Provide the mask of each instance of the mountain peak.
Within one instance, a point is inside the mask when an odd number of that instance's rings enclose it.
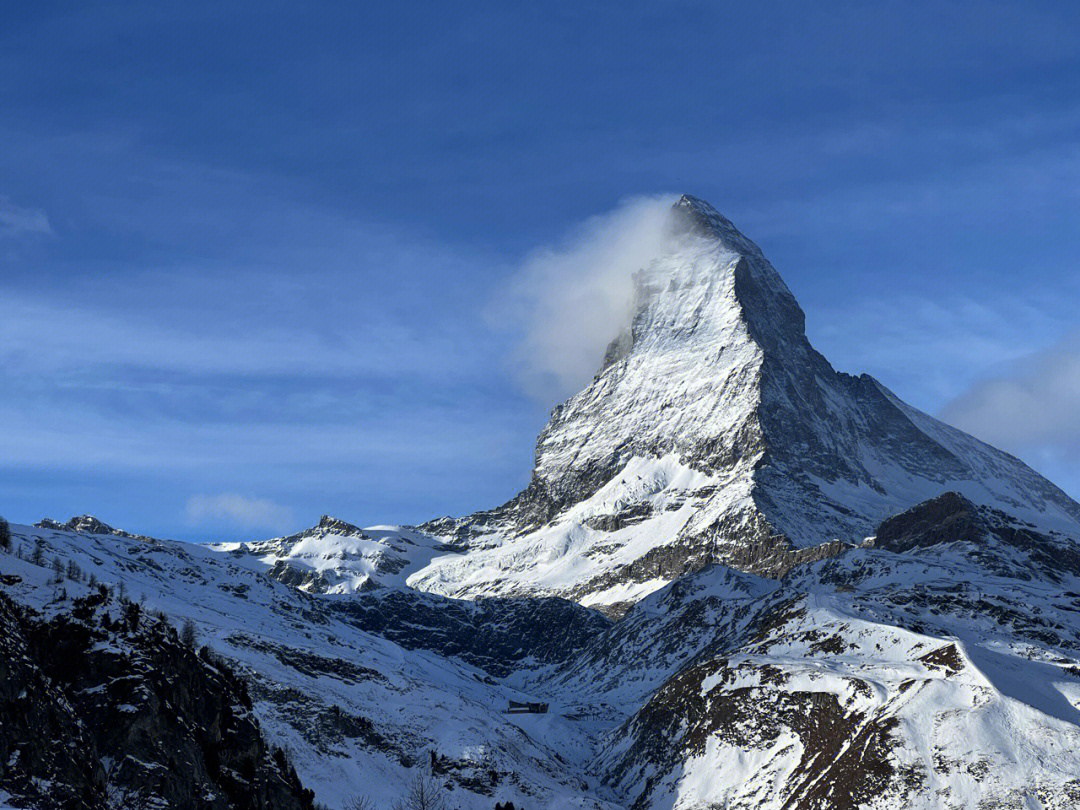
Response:
[[[658,298],[669,299],[660,305],[666,312],[653,320],[653,327],[673,327],[681,342],[698,329],[719,325],[734,316],[744,321],[754,340],[767,352],[794,354],[796,362],[803,362],[802,354],[809,348],[805,338],[805,317],[792,293],[757,245],[738,230],[734,224],[705,200],[685,194],[672,206],[672,252],[637,275],[639,317],[646,307],[656,304]],[[634,323],[634,338],[640,336],[640,323]],[[624,346],[612,356],[620,356],[626,351]]]
[[[324,514],[320,519],[314,530],[320,530],[345,535],[361,535],[362,532],[360,528],[343,520]]]
[[[738,230],[733,223],[707,202],[685,193],[672,207],[674,222],[674,231],[676,235],[689,234],[718,240],[736,252],[752,256],[762,256],[760,248]]]
[[[73,516],[64,524],[46,517],[35,525],[40,528],[95,534],[106,534],[124,536],[131,536],[125,532],[118,530],[89,514]]]
[[[414,581],[453,595],[540,587],[599,604],[632,599],[632,586],[645,588],[711,562],[778,577],[792,566],[863,542],[884,519],[953,488],[975,505],[1006,506],[1039,528],[1073,535],[1080,531],[1080,505],[1021,463],[909,407],[870,378],[841,375],[807,341],[804,314],[786,284],[761,251],[709,203],[685,194],[671,208],[675,235],[670,250],[637,273],[632,322],[607,351],[602,368],[585,389],[556,408],[538,438],[532,481],[521,494],[501,508],[456,523],[455,538],[485,544],[485,554],[434,564]]]

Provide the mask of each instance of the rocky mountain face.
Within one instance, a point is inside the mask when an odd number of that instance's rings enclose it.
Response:
[[[483,598],[469,601],[452,599],[401,589],[381,589],[376,592],[337,602],[334,606],[343,619],[358,628],[387,638],[407,649],[421,649],[460,659],[496,676],[507,676],[523,666],[558,664],[572,657],[611,623],[603,615],[559,598]]]
[[[358,527],[332,517],[289,537],[201,546],[128,534],[89,517],[11,528],[13,546],[0,557],[0,805],[130,807],[141,791],[177,806],[295,806],[307,801],[288,764],[331,810],[365,799],[387,808],[423,773],[449,808],[487,810],[497,805],[565,810],[1073,810],[1080,800],[1080,506],[1021,462],[909,407],[873,379],[837,373],[806,341],[802,311],[760,250],[706,203],[686,196],[672,209],[671,251],[637,273],[634,317],[587,388],[556,409],[539,438],[532,481],[524,492],[497,510],[411,527]],[[157,619],[132,631],[115,602],[91,604],[102,582],[150,615],[193,622],[210,653],[196,657]],[[510,702],[546,705],[544,713],[506,713]]]
[[[176,629],[157,617],[144,615],[137,603],[117,603],[102,589],[75,600],[70,610],[46,618],[0,595],[0,789],[14,806],[42,808],[180,807],[213,809],[240,808],[312,809],[312,793],[304,789],[282,750],[271,748],[262,737],[245,683],[205,652],[201,656],[180,642]]]
[[[761,251],[706,202],[685,196],[673,208],[671,252],[636,274],[636,314],[628,330],[611,345],[603,368],[583,391],[555,409],[538,440],[532,483],[503,508],[462,519],[437,521],[423,527],[470,553],[439,559],[409,580],[415,587],[465,597],[488,593],[554,593],[617,612],[651,589],[713,562],[772,577],[864,542],[881,520],[950,489],[976,503],[1005,509],[1045,529],[1080,534],[1080,505],[1020,461],[906,406],[872,377],[840,374],[808,343],[802,309]]]

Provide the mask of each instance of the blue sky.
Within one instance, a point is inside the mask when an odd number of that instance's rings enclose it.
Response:
[[[414,521],[496,505],[527,482],[535,433],[571,383],[534,373],[522,330],[503,310],[546,255],[577,255],[582,233],[608,235],[642,197],[685,191],[711,201],[762,247],[806,309],[811,340],[840,370],[872,373],[908,400],[1020,455],[1073,494],[1080,491],[1080,130],[1080,10],[1072,3],[745,4],[380,4],[40,3],[5,4],[0,42],[0,512],[17,522],[88,512],[130,530],[193,539],[260,537],[309,525],[324,511],[359,523]]]

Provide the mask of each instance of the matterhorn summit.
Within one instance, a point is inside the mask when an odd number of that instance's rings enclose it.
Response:
[[[538,439],[532,480],[527,489],[501,508],[460,519],[436,521],[425,527],[463,553],[438,558],[408,580],[413,587],[461,597],[497,594],[560,595],[616,612],[682,574],[716,562],[765,576],[781,576],[793,567],[867,542],[883,519],[950,490],[977,504],[1003,508],[1043,529],[1080,535],[1080,505],[1020,461],[908,406],[872,377],[840,374],[807,342],[804,314],[783,280],[758,247],[707,202],[685,195],[670,209],[671,251],[636,272],[633,321],[611,342],[603,366],[588,387],[555,409]]]

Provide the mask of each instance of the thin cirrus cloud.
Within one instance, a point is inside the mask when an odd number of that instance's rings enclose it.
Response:
[[[45,213],[38,209],[18,206],[5,196],[0,195],[0,237],[12,237],[24,234],[38,234],[49,235],[53,234],[53,230]]]
[[[294,524],[295,519],[292,509],[264,498],[250,497],[235,493],[223,493],[215,495],[196,494],[187,501],[186,511],[189,522],[195,525],[225,525],[233,528],[252,529],[285,530]]]
[[[155,369],[169,372],[255,374],[339,373],[367,369],[384,368],[383,357],[406,354],[420,362],[425,355],[415,347],[410,328],[374,313],[347,323],[330,333],[304,310],[281,322],[258,312],[255,295],[245,291],[243,283],[231,281],[220,284],[213,294],[228,300],[244,301],[244,309],[229,320],[201,323],[186,320],[185,313],[152,307],[123,314],[90,303],[58,302],[10,291],[0,309],[4,316],[0,324],[0,345],[8,371],[60,371],[98,367]],[[48,330],[39,328],[44,322],[51,324]]]
[[[960,295],[934,299],[918,296],[896,296],[890,299],[860,298],[807,309],[807,330],[812,343],[840,370],[874,375],[907,402],[934,414],[969,389],[980,379],[1000,373],[1018,361],[1058,341],[1074,321],[1069,307],[1045,298],[972,297]]]

